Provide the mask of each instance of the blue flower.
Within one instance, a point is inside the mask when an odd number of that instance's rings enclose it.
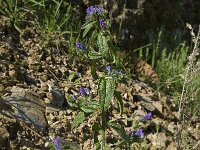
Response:
[[[107,65],[106,67],[106,71],[109,72],[111,72],[112,68],[111,70],[111,66]]]
[[[103,12],[102,8],[97,5],[96,4],[95,9],[97,14],[99,14]]]
[[[86,11],[88,15],[94,13],[95,11],[95,7],[93,6],[89,6],[86,10]]]
[[[131,128],[130,128],[128,132],[129,136],[132,136],[133,132]]]
[[[59,139],[56,135],[54,138],[54,143],[56,147],[56,150],[63,150],[61,148],[61,144]]]
[[[88,94],[89,96],[90,92],[89,88],[86,88],[85,90],[86,94]]]
[[[141,119],[141,121],[150,120],[152,117],[152,113],[151,112],[147,114]]]
[[[85,97],[86,95],[87,97],[87,94],[84,88],[82,87],[80,87],[79,91],[81,95]]]
[[[99,22],[99,24],[101,28],[105,28],[106,24],[104,20],[105,19],[101,19],[100,17]]]
[[[147,114],[144,116],[144,119],[149,120],[152,118],[152,113],[151,112]]]
[[[97,5],[93,6],[89,6],[86,10],[86,13],[89,15],[94,13],[99,14],[101,14],[103,11],[103,9]]]
[[[138,129],[135,133],[134,135],[140,138],[143,136],[143,130],[142,129]]]
[[[76,41],[76,46],[78,49],[85,50],[85,47],[81,44],[83,43],[77,42]]]

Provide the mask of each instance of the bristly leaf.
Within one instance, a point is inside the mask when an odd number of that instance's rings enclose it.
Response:
[[[96,61],[94,61],[96,60],[92,61],[91,70],[92,77],[96,80],[98,79],[98,76],[96,72]]]
[[[98,111],[99,107],[99,103],[97,102],[86,102],[88,103],[84,102],[86,103],[82,103],[82,106],[80,106],[81,110],[85,112],[86,113],[92,113]]]
[[[79,112],[78,114],[74,119],[72,123],[71,128],[72,130],[77,127],[80,123],[84,123],[82,122],[84,121],[86,117],[85,118],[84,112]]]
[[[83,39],[87,34],[94,26],[96,23],[96,21],[92,21],[94,22],[87,22],[83,25],[81,29],[84,29],[83,36],[82,35]]]
[[[100,51],[103,56],[103,57],[107,57],[109,53],[108,38],[107,37],[102,34],[104,33],[99,33],[101,34],[98,34],[97,40],[97,44]]]
[[[100,82],[99,83],[99,87],[98,85],[99,89],[98,91],[99,93],[99,98],[100,104],[102,109],[104,109],[105,100],[106,96],[106,82],[105,78],[101,78]]]
[[[117,48],[115,47],[111,41],[112,40],[108,40],[107,44],[108,42],[109,51],[109,55],[113,57],[112,58],[113,63],[116,63],[116,52]]]
[[[120,92],[115,90],[114,92],[114,96],[115,96],[118,102],[120,111],[120,115],[122,115],[124,107],[123,99],[121,95],[120,96]]]
[[[99,92],[100,102],[101,108],[105,111],[109,108],[110,104],[111,101],[114,93],[115,86],[115,82],[114,78],[110,77],[105,77],[107,78],[101,78],[100,82],[99,83]]]
[[[88,57],[93,60],[98,59],[102,57],[102,54],[99,52],[91,51],[88,53]]]

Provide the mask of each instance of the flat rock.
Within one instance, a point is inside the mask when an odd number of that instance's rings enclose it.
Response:
[[[7,110],[3,110],[2,112],[9,117],[11,117],[24,122],[32,125],[38,129],[43,131],[46,130],[47,126],[47,124],[45,116],[45,106],[43,101],[35,95],[30,92],[29,92],[22,88],[14,87],[13,87],[10,94],[3,97],[2,97],[6,104],[11,106],[13,111]]]

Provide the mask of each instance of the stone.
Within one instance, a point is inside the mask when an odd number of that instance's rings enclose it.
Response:
[[[9,95],[3,96],[2,98],[7,105],[11,106],[12,110],[2,110],[3,114],[7,116],[32,125],[38,129],[42,131],[45,131],[47,128],[47,124],[45,116],[45,106],[43,100],[42,100],[32,93],[25,90],[25,89],[17,87],[13,87],[11,90],[11,94]]]

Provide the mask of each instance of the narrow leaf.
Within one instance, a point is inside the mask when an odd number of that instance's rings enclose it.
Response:
[[[88,103],[83,103],[81,107],[81,111],[82,110],[86,113],[92,113],[98,110],[99,108],[99,103],[95,102],[90,102]]]
[[[88,57],[93,60],[96,59],[98,59],[102,57],[102,54],[98,52],[92,51],[91,50],[88,54]]]
[[[94,60],[93,62],[92,60],[91,71],[92,76],[95,80],[98,79],[98,76],[96,72],[96,61]]]
[[[84,112],[79,112],[78,114],[74,119],[72,123],[72,128],[71,126],[72,130],[77,127],[81,122],[82,124],[85,119],[85,117]]]
[[[110,104],[111,101],[114,93],[115,86],[115,82],[114,78],[110,77],[106,77],[108,78],[103,78],[100,80],[99,87],[99,93],[101,108],[105,110],[103,111],[105,111],[109,108]]]
[[[107,57],[109,53],[109,51],[108,40],[106,36],[105,36],[101,33],[100,33],[97,38],[97,44],[100,51],[103,56],[103,57]]]
[[[84,29],[83,36],[82,35],[83,39],[87,34],[93,27],[95,25],[96,21],[92,21],[94,22],[91,22],[87,24],[87,23],[83,25],[81,29]]]
[[[120,93],[120,92],[115,90],[114,92],[114,96],[115,96],[118,102],[119,107],[120,111],[120,115],[122,115],[124,107],[123,99]]]
[[[109,108],[110,104],[111,101],[114,94],[115,86],[115,82],[114,78],[110,77],[104,79],[106,79],[106,96],[104,108],[106,110]]]
[[[101,78],[100,82],[99,83],[99,91],[98,89],[99,93],[99,97],[101,98],[99,98],[100,104],[102,109],[104,109],[105,100],[106,96],[106,82],[105,78]]]

